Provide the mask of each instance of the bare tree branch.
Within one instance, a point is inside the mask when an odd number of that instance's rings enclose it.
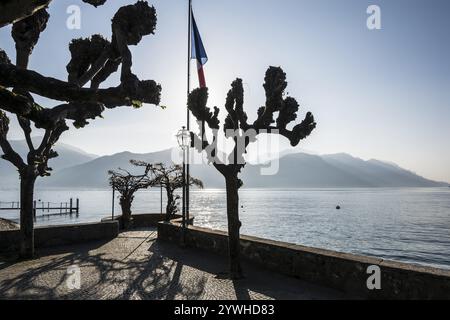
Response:
[[[34,47],[38,41],[41,33],[45,30],[49,16],[45,8],[40,10],[36,11],[33,15],[26,18],[15,23],[12,28],[11,34],[15,42],[16,50],[17,54],[16,61],[16,65],[20,68],[26,69],[28,64],[28,60],[31,53]]]
[[[4,51],[0,49],[0,146],[4,153],[3,158],[9,161],[18,168],[20,176],[21,209],[20,213],[21,237],[21,254],[25,257],[32,257],[34,252],[33,233],[33,197],[35,181],[38,176],[49,176],[52,169],[48,165],[49,160],[58,156],[53,147],[68,128],[66,120],[72,120],[75,127],[79,128],[88,124],[88,119],[93,119],[101,115],[105,108],[128,106],[140,107],[144,103],[159,104],[160,100],[161,87],[153,80],[140,81],[131,71],[132,59],[128,45],[137,45],[143,36],[154,33],[156,25],[156,11],[145,1],[139,1],[133,5],[125,6],[118,10],[112,21],[112,38],[111,43],[99,35],[95,35],[88,39],[73,40],[69,47],[73,57],[67,66],[69,77],[67,82],[48,77],[27,69],[30,55],[46,26],[49,16],[44,7],[51,1],[27,0],[3,0],[0,4],[0,26],[13,22],[12,35],[16,45],[16,65],[13,65]],[[7,139],[9,120],[3,110],[15,114],[24,133],[28,148],[26,163],[13,149]],[[121,204],[124,215],[129,218],[131,214],[131,204],[135,190],[150,183],[147,168],[144,175],[135,177],[135,187],[126,185],[126,196],[121,196]],[[123,64],[120,85],[112,88],[99,89],[100,84],[118,69],[119,64]],[[31,93],[63,102],[52,108],[43,108],[35,102]],[[36,127],[45,129],[45,133],[38,148],[34,146],[31,137],[31,121]],[[103,4],[107,0],[82,0],[95,6]],[[91,88],[81,88],[91,80]],[[125,181],[129,181],[127,174],[121,174]]]
[[[74,84],[69,83],[49,77],[45,77],[34,71],[28,70],[21,70],[15,66],[6,64],[0,64],[0,86],[7,87],[14,87],[18,86],[30,92],[52,99],[61,101],[102,103],[108,108],[114,108],[118,106],[130,106],[134,105],[138,102],[158,105],[160,101],[161,86],[152,80],[138,81],[133,88],[122,85],[105,89],[97,89],[81,88]]]
[[[112,20],[112,39],[111,43],[99,35],[94,35],[90,38],[73,40],[70,46],[72,58],[67,67],[69,74],[69,82],[78,84],[80,87],[84,86],[87,82],[92,80],[91,88],[98,88],[99,84],[103,81],[113,72],[117,70],[119,64],[122,63],[121,82],[130,85],[139,80],[131,73],[132,60],[128,45],[137,45],[144,35],[154,34],[157,21],[156,12],[155,8],[142,1],[139,1],[135,4],[122,7],[118,10]]]
[[[178,211],[177,205],[177,201],[179,197],[174,195],[175,191],[183,187],[184,183],[188,183],[190,186],[194,185],[200,188],[203,188],[203,182],[199,179],[193,177],[189,177],[189,181],[185,181],[183,178],[183,171],[182,166],[178,165],[174,165],[168,166],[162,163],[150,164],[143,161],[135,161],[131,161],[136,165],[145,166],[154,177],[154,181],[155,185],[160,185],[166,190],[167,198],[167,202],[166,209],[167,219]]]
[[[0,111],[0,146],[4,154],[0,157],[10,162],[13,164],[20,170],[24,168],[25,164],[20,155],[13,150],[10,144],[7,139],[7,135],[9,130],[9,119],[4,112]]]
[[[292,146],[296,146],[300,141],[309,135],[316,126],[314,118],[310,112],[307,113],[305,119],[291,130],[287,128],[288,124],[296,119],[299,106],[296,100],[290,97],[284,98],[284,91],[287,87],[286,76],[281,68],[269,67],[265,76],[264,87],[266,94],[266,105],[258,109],[257,118],[252,124],[248,124],[248,118],[243,108],[244,98],[244,92],[241,79],[236,79],[232,84],[226,98],[225,107],[227,115],[222,126],[226,138],[232,138],[234,142],[234,149],[229,155],[227,164],[212,162],[217,170],[224,176],[227,193],[228,247],[230,263],[230,276],[234,279],[242,277],[242,271],[240,263],[240,233],[241,223],[239,219],[239,189],[243,184],[238,175],[246,163],[243,156],[251,142],[255,141],[258,135],[264,133],[274,133],[279,134],[289,139]],[[207,106],[208,88],[198,88],[191,92],[188,99],[188,108],[197,119],[200,124],[200,135],[194,135],[194,144],[200,152],[211,147],[205,136],[205,122],[212,129],[215,141],[220,124],[218,118],[218,110],[216,106],[213,114]],[[214,145],[211,151],[215,154],[209,154],[208,159],[215,161],[217,151]],[[278,112],[278,119],[274,120],[274,114]]]
[[[0,28],[6,25],[20,21],[34,14],[39,10],[46,8],[50,4],[51,0],[2,0],[0,3]],[[104,4],[107,0],[83,0],[83,2],[88,3],[96,7]]]
[[[32,15],[36,12],[48,6],[51,0],[3,0],[0,4],[0,28],[8,24],[14,23]]]

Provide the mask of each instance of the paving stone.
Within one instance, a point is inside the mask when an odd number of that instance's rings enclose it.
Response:
[[[40,250],[36,259],[22,262],[6,262],[0,265],[0,299],[188,299],[250,299],[254,300],[277,299],[339,299],[346,297],[340,292],[306,283],[296,279],[283,276],[252,265],[243,264],[246,277],[238,281],[234,281],[218,276],[226,271],[227,262],[225,258],[209,253],[158,242],[155,229],[122,232],[119,237],[107,242],[92,242],[80,245],[66,246]],[[67,272],[69,267],[75,265],[79,267],[81,288],[77,289],[67,284],[70,277]]]

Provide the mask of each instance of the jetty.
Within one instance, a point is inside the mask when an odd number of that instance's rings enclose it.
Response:
[[[33,214],[35,219],[40,218],[55,216],[66,215],[79,215],[80,203],[79,198],[75,198],[75,202],[72,197],[68,202],[61,202],[57,203],[53,202],[33,201]],[[0,211],[20,211],[20,202],[10,201],[12,202],[0,202]],[[39,215],[36,213],[43,213]]]

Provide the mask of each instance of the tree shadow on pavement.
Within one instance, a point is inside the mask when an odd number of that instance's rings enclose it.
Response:
[[[42,250],[38,259],[8,263],[0,268],[0,299],[214,299],[340,299],[343,295],[337,292],[305,283],[297,279],[284,276],[247,263],[242,264],[246,275],[244,279],[235,281],[217,278],[216,275],[227,269],[228,263],[225,257],[194,249],[185,248],[155,240],[155,234],[144,237],[132,236],[122,236],[108,242],[94,242]],[[68,266],[79,267],[81,288],[70,287]]]
[[[182,248],[176,245],[158,241],[149,249],[187,267],[199,270],[209,275],[208,281],[212,287],[228,287],[232,292],[225,293],[224,295],[215,295],[214,298],[246,300],[255,299],[340,299],[344,297],[344,294],[338,291],[318,286],[268,270],[264,268],[244,261],[242,265],[244,270],[244,278],[239,280],[231,280],[224,276],[228,267],[228,261],[226,257],[197,249],[187,248]],[[220,293],[221,289],[216,289]]]
[[[203,290],[201,281],[193,288],[183,286],[179,278],[183,267],[182,263],[170,260],[159,254],[148,255],[136,259],[132,257],[118,257],[108,251],[104,252],[101,250],[102,242],[94,242],[81,245],[61,247],[42,251],[43,256],[37,259],[12,263],[8,263],[0,273],[0,299],[172,299],[176,298],[185,299],[199,299]],[[66,284],[70,276],[67,272],[68,267],[75,265],[81,269],[81,289],[71,288]],[[145,241],[151,244],[152,238]]]

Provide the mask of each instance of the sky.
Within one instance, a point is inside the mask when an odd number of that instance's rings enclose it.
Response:
[[[299,121],[308,110],[315,115],[317,129],[295,149],[325,154],[345,152],[366,160],[373,158],[392,162],[428,178],[450,182],[450,32],[450,2],[446,0],[280,0],[193,0],[194,13],[209,59],[205,67],[206,80],[210,95],[209,106],[223,106],[231,83],[237,76],[243,79],[245,94],[245,107],[250,119],[255,119],[257,109],[264,104],[265,97],[262,85],[266,69],[270,66],[281,66],[287,74],[288,93],[300,102]],[[165,110],[153,105],[145,105],[141,109],[121,108],[106,111],[103,119],[96,119],[84,129],[71,128],[60,140],[94,154],[103,155],[124,151],[144,153],[176,146],[175,133],[185,123],[186,93],[187,27],[187,0],[152,0],[158,15],[156,34],[144,38],[138,46],[130,47],[133,54],[133,71],[141,79],[153,79],[161,84],[163,89],[161,105],[168,106]],[[99,33],[111,38],[110,21],[119,7],[135,1],[109,0],[106,5],[96,8],[75,0],[59,0],[51,2],[49,23],[31,57],[30,68],[43,74],[65,80],[67,76],[65,67],[70,58],[68,46],[71,39]],[[71,4],[81,7],[81,29],[73,30],[66,28],[67,9]],[[378,5],[381,10],[381,30],[368,30],[366,23],[369,16],[366,11],[369,5]],[[0,46],[14,60],[14,44],[10,36],[10,27],[0,29]],[[9,137],[16,140],[24,137],[14,121]],[[102,86],[117,86],[119,74],[115,74]],[[40,103],[50,107],[59,103],[38,99]],[[193,63],[192,85],[198,86]],[[288,141],[282,141],[282,148],[288,148]]]

